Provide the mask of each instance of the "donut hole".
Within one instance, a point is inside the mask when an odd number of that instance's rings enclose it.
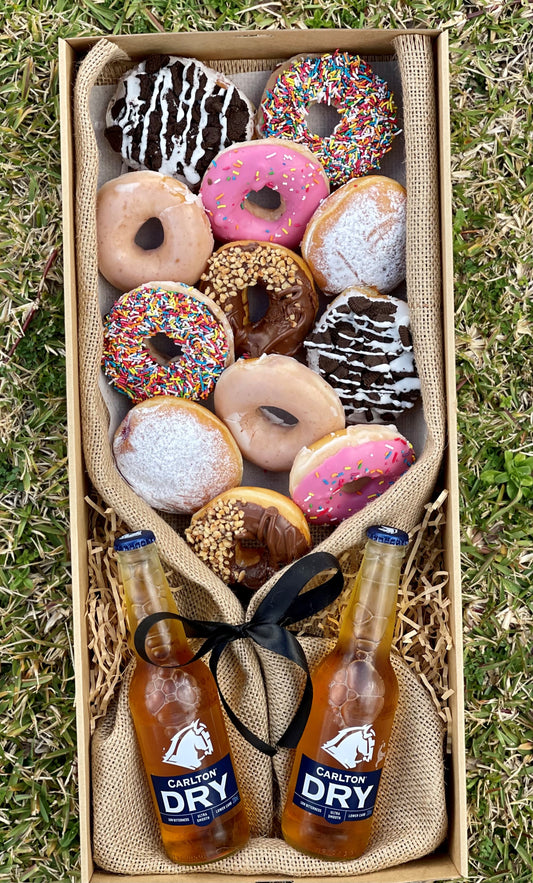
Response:
[[[180,344],[174,339],[169,337],[163,332],[159,332],[145,340],[144,344],[150,355],[157,363],[165,367],[178,360],[183,356],[183,350]]]
[[[268,220],[276,221],[286,212],[286,204],[279,192],[266,185],[258,191],[251,190],[246,196],[244,200],[244,208],[256,217]]]
[[[372,482],[371,478],[363,476],[363,477],[354,480],[346,483],[341,488],[343,493],[350,494],[359,494]]]
[[[235,541],[235,562],[238,568],[246,569],[259,563],[263,557],[264,551],[264,545],[260,543],[256,538],[245,538]]]
[[[333,105],[325,103],[315,102],[309,106],[306,121],[306,125],[309,132],[322,138],[330,137],[341,120],[341,114],[338,108]]]
[[[271,423],[288,427],[293,427],[300,421],[292,414],[283,409],[272,406],[259,406],[259,412],[271,422]]]
[[[145,221],[139,229],[135,237],[135,244],[144,251],[150,251],[161,247],[164,241],[164,228],[159,218],[153,217]]]
[[[247,294],[249,317],[249,323],[255,324],[265,317],[270,305],[270,296],[265,286],[260,281],[256,284],[250,285],[247,290]]]

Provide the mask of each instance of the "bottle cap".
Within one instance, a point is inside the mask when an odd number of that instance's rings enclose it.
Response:
[[[381,525],[375,525],[369,527],[366,532],[367,537],[371,540],[380,543],[397,546],[406,546],[409,542],[409,537],[407,533],[397,528]]]
[[[138,531],[125,534],[114,541],[114,547],[115,551],[120,552],[129,551],[141,548],[155,542],[155,536],[151,530],[140,530]]]

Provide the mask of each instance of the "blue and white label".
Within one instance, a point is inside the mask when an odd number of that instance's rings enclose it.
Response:
[[[356,821],[369,818],[373,814],[382,769],[366,772],[346,771],[320,764],[303,754],[301,760],[293,800],[295,805],[334,824],[349,821]]]
[[[184,775],[164,776],[150,775],[162,822],[168,825],[189,825],[204,826],[209,824],[216,818],[226,813],[241,801],[230,755],[228,754],[215,764],[198,771]]]

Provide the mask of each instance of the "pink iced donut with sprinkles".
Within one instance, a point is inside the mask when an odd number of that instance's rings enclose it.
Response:
[[[319,161],[305,146],[280,139],[270,138],[233,145],[221,151],[213,161],[202,179],[200,194],[206,212],[210,220],[215,238],[226,242],[246,239],[280,244],[291,249],[298,247],[305,231],[306,226],[318,206],[329,194],[328,179]],[[257,196],[262,190],[268,204],[257,204],[262,201]]]
[[[309,522],[317,525],[338,523],[364,508],[368,503],[382,495],[414,463],[415,457],[411,443],[402,436],[395,426],[366,426],[359,424],[329,434],[308,447],[304,447],[296,456],[290,473],[289,484],[290,496],[303,512]]]
[[[122,295],[115,303],[104,321],[104,339],[102,365],[105,375],[113,387],[136,402],[163,395],[203,401],[210,394],[223,370],[234,361],[234,346],[232,329],[222,310],[210,298],[184,283],[150,282]]]
[[[266,85],[257,115],[256,130],[258,137],[274,136],[296,141],[308,147],[321,162],[333,187],[339,186],[353,177],[363,175],[379,167],[380,160],[390,148],[397,132],[395,104],[386,83],[374,74],[369,64],[358,56],[340,51],[319,55],[297,55],[275,69]],[[323,137],[311,131],[307,124],[309,108],[317,104],[331,105],[338,110],[340,119],[331,134]]]

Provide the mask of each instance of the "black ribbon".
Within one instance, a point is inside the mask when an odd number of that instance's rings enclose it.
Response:
[[[209,665],[217,686],[221,701],[228,716],[241,735],[257,749],[273,757],[281,747],[294,748],[300,739],[310,711],[313,693],[311,680],[306,658],[301,646],[294,634],[286,628],[316,613],[334,601],[342,591],[344,580],[338,561],[333,555],[325,552],[312,553],[297,561],[285,572],[262,601],[249,621],[235,625],[218,622],[189,619],[180,615],[162,611],[150,615],[140,622],[134,634],[134,644],[137,654],[146,662],[157,666],[148,656],[145,649],[146,638],[153,625],[163,620],[176,619],[191,629],[194,636],[206,638],[198,651],[185,665],[190,664],[211,651]],[[257,644],[294,662],[304,671],[306,678],[303,694],[297,710],[277,744],[273,746],[259,738],[239,719],[226,700],[218,683],[217,668],[222,653],[230,643],[248,637]],[[333,575],[305,593],[299,594],[312,579],[328,569],[334,569]],[[176,662],[167,667],[181,667]]]

